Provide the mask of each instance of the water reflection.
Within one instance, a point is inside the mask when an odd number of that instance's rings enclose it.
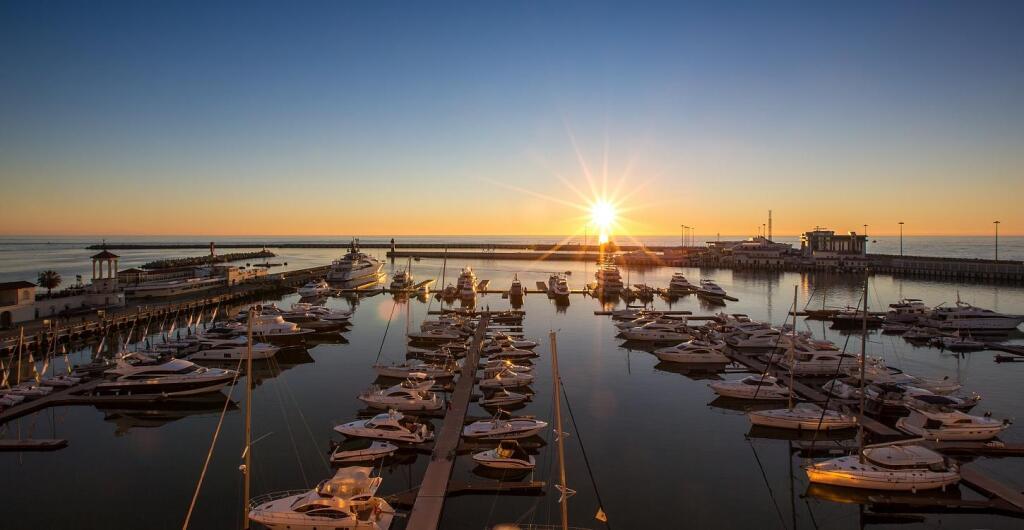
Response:
[[[226,403],[228,412],[238,410],[238,403],[222,393],[214,393],[188,398],[183,398],[158,402],[142,403],[132,405],[128,403],[101,405],[96,405],[96,409],[104,414],[104,420],[115,425],[115,436],[122,436],[128,434],[132,429],[145,428],[157,428],[176,421],[192,416],[208,414],[219,414],[224,408]]]

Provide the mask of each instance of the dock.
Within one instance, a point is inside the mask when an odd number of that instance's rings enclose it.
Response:
[[[465,358],[460,376],[450,401],[451,406],[435,439],[434,450],[417,493],[406,527],[407,530],[434,530],[438,528],[457,452],[462,436],[462,432],[476,380],[476,374],[479,362],[480,350],[490,318],[489,314],[484,313],[481,317],[472,342]]]
[[[0,451],[53,451],[65,448],[68,444],[67,439],[0,439]]]

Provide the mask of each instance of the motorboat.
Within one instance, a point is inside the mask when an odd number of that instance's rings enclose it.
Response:
[[[187,359],[194,362],[211,361],[226,361],[239,360],[248,358],[249,350],[245,337],[239,337],[233,343],[221,344],[205,349],[199,351],[188,356]],[[261,360],[268,359],[276,355],[281,348],[272,344],[264,343],[253,343],[251,352],[253,360]]]
[[[697,291],[697,295],[702,297],[714,299],[724,299],[727,295],[725,290],[714,282],[708,279],[702,279],[700,282],[700,287]]]
[[[911,330],[912,326],[911,324],[899,322],[891,322],[887,320],[882,324],[882,329],[883,333],[892,334],[903,334]]]
[[[357,239],[352,239],[349,252],[339,259],[332,262],[326,279],[330,282],[340,282],[353,284],[363,282],[367,282],[378,279],[384,263],[375,258],[360,251]]]
[[[417,388],[409,388],[400,384],[386,388],[372,387],[359,395],[358,399],[372,408],[381,409],[395,409],[403,412],[418,411],[433,411],[440,410],[444,404],[437,394],[428,390]]]
[[[532,372],[533,367],[525,364],[517,364],[509,360],[488,359],[482,366],[485,373],[507,369],[516,372]]]
[[[335,426],[334,431],[349,437],[378,439],[396,442],[417,444],[433,439],[433,433],[428,429],[427,424],[407,419],[400,411],[392,409],[385,413],[378,414],[368,419],[357,420],[347,423]]]
[[[789,354],[779,361],[779,366],[798,376],[835,376],[843,374],[848,370],[859,366],[859,357],[854,355],[830,349],[820,350],[808,344],[799,342],[791,347]]]
[[[0,391],[0,407],[9,407],[17,405],[25,401],[27,396],[22,395],[6,393],[6,391]]]
[[[450,363],[439,365],[431,363],[406,361],[402,363],[386,365],[380,364],[376,364],[372,367],[378,375],[384,377],[399,378],[403,379],[411,377],[421,377],[436,380],[445,380],[453,378],[455,366]]]
[[[478,404],[484,407],[496,407],[516,405],[531,400],[530,395],[521,393],[513,392],[503,388],[494,392],[490,396],[486,396],[479,399]]]
[[[463,334],[458,331],[448,328],[444,329],[433,329],[417,332],[412,332],[408,334],[408,338],[412,341],[417,342],[444,342],[457,341],[463,339]]]
[[[671,342],[679,343],[691,339],[691,335],[684,331],[660,328],[647,323],[647,325],[622,331],[621,336],[628,341],[664,343]]]
[[[24,382],[3,390],[4,395],[19,396],[28,400],[34,399],[46,396],[50,394],[54,391],[53,387],[41,385],[32,381]]]
[[[765,427],[807,431],[823,431],[849,429],[857,426],[857,421],[855,417],[834,410],[824,409],[816,404],[808,403],[799,403],[791,408],[774,409],[748,412],[747,415],[752,424]]]
[[[869,356],[866,360],[864,370],[865,383],[872,384],[888,383],[909,385],[927,390],[936,394],[947,395],[958,391],[963,387],[958,381],[947,376],[940,378],[930,378],[910,375],[898,369],[886,365],[883,359]],[[847,374],[856,377],[860,377],[860,370],[856,367],[852,367],[847,370]]]
[[[301,340],[304,336],[314,332],[312,329],[302,329],[297,323],[285,321],[281,315],[266,315],[258,314],[253,316],[254,320],[252,328],[253,336],[263,340],[275,340],[282,341]],[[237,330],[237,334],[241,335],[247,332],[246,327],[242,326]]]
[[[979,403],[981,398],[977,393],[968,396],[950,395],[939,395],[928,389],[915,386],[909,383],[898,384],[892,383],[879,383],[869,385],[865,389],[866,404],[873,413],[885,416],[903,416],[912,408],[946,408],[951,410],[968,411]]]
[[[308,282],[298,289],[297,292],[301,297],[317,297],[326,295],[332,292],[332,290],[328,283],[325,280],[321,279]]]
[[[931,440],[950,441],[980,441],[992,439],[997,436],[1011,424],[1009,420],[997,420],[987,416],[974,416],[955,410],[927,410],[919,408],[910,408],[910,415],[896,421],[897,428],[907,433]]]
[[[935,339],[945,349],[953,351],[979,351],[987,348],[986,343],[974,339],[969,336],[961,336],[958,329],[952,336]]]
[[[298,302],[291,305],[292,313],[301,313],[310,314],[322,320],[329,321],[346,322],[350,321],[353,314],[351,311],[339,311],[330,309],[322,305],[310,304],[308,303]],[[283,317],[287,318],[287,312]]]
[[[903,298],[897,302],[889,305],[889,309],[885,315],[884,321],[887,323],[915,323],[926,316],[931,309],[919,299],[909,298]]]
[[[389,442],[364,438],[350,438],[334,447],[330,457],[331,464],[345,464],[361,462],[370,462],[389,457],[398,450],[398,446]]]
[[[840,378],[836,378],[828,381],[820,387],[828,394],[841,399],[858,399],[860,395],[860,388]]]
[[[717,394],[721,396],[739,399],[769,401],[786,400],[789,396],[789,389],[779,384],[778,380],[773,376],[761,374],[755,374],[736,380],[714,381],[709,383],[709,387]]]
[[[567,297],[571,292],[565,277],[556,273],[549,276],[547,294],[548,292],[549,297]]]
[[[505,419],[497,417],[489,420],[481,420],[471,423],[463,428],[462,437],[481,440],[500,440],[525,438],[535,435],[548,426],[547,422],[531,418],[511,418]]]
[[[45,387],[60,388],[68,388],[79,384],[82,382],[82,378],[66,374],[60,374],[49,377],[42,377],[39,384]]]
[[[512,282],[508,293],[510,297],[520,298],[526,293],[516,273]]]
[[[689,281],[682,272],[675,272],[671,277],[668,288],[669,292],[676,293],[689,293],[700,289]]]
[[[503,340],[493,339],[488,341],[481,346],[481,352],[487,354],[498,353],[502,351],[515,349],[522,350],[530,350],[535,347],[536,343],[532,341],[522,340]]]
[[[979,308],[965,302],[957,301],[955,307],[936,307],[921,321],[924,325],[944,331],[950,332],[959,330],[963,332],[1006,332],[1014,330],[1024,321],[1024,316],[999,313],[988,309]]]
[[[461,299],[471,299],[475,297],[477,293],[477,278],[472,268],[467,266],[461,272],[458,278],[457,283],[458,294]]]
[[[164,363],[152,364],[131,364],[123,359],[118,362],[118,366],[105,372],[109,376],[113,376],[112,380],[98,384],[93,391],[97,394],[116,395],[141,394],[190,395],[219,391],[237,376],[237,372],[233,370],[202,367],[184,359],[172,359]]]
[[[919,445],[887,444],[865,448],[857,455],[845,456],[815,463],[804,468],[810,482],[862,489],[898,491],[917,491],[943,488],[957,483],[960,478],[959,469],[940,454]]]
[[[856,308],[849,307],[836,311],[829,319],[833,323],[833,328],[842,329],[859,329],[866,324],[869,327],[876,327],[881,326],[884,322],[884,317],[880,315],[869,313],[865,318],[864,311]]]
[[[403,269],[394,274],[389,290],[394,291],[401,291],[410,289],[413,285],[414,282],[412,273],[407,269]]]
[[[769,352],[786,346],[786,342],[783,342],[783,335],[784,331],[776,328],[757,328],[744,332],[737,332],[730,335],[725,339],[728,345],[737,350],[758,351],[762,351]]]
[[[502,440],[496,448],[489,450],[473,454],[472,458],[474,462],[483,466],[496,469],[517,470],[525,470],[534,469],[535,465],[535,458],[527,453],[516,440]]]
[[[511,388],[516,388],[530,385],[534,381],[534,376],[528,372],[515,371],[505,368],[498,373],[491,377],[480,380],[479,385],[480,389]]]
[[[395,510],[382,498],[374,496],[382,481],[380,477],[370,478],[373,467],[346,467],[338,470],[333,478],[322,481],[312,490],[302,492],[290,491],[268,494],[254,498],[250,503],[249,519],[268,528],[277,529],[302,530],[345,529],[388,530],[395,515]]]
[[[621,292],[624,286],[619,269],[613,264],[602,264],[595,273],[595,278],[597,283],[596,288],[603,295],[616,295]]]
[[[676,330],[685,326],[686,322],[681,319],[662,316],[645,316],[639,318],[627,321],[619,321],[614,324],[617,329],[622,330],[626,330],[634,328],[645,327],[656,329]]]
[[[718,349],[706,347],[698,344],[702,341],[692,340],[670,347],[657,349],[654,353],[659,360],[672,363],[704,365],[718,365],[725,366],[732,361]]]
[[[949,334],[940,331],[936,329],[922,326],[912,326],[900,336],[904,339],[912,342],[923,341],[931,341],[937,338],[949,336]]]
[[[488,358],[492,360],[498,360],[519,361],[539,357],[539,354],[531,350],[527,350],[512,348],[503,348],[502,350],[488,354]]]
[[[522,349],[530,349],[535,348],[538,344],[536,341],[522,338],[515,338],[505,333],[499,332],[495,332],[490,340],[497,342],[501,342],[514,347]]]

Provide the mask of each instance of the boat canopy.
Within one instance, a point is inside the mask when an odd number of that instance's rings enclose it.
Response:
[[[872,462],[881,466],[889,468],[920,467],[936,465],[944,462],[943,456],[929,449],[916,445],[889,445],[880,447],[866,448],[863,452],[865,457]]]

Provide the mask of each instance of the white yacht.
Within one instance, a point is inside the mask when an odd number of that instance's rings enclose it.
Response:
[[[550,275],[548,283],[548,293],[549,297],[567,297],[571,292],[565,277],[557,273]]]
[[[526,293],[516,273],[513,280],[509,290],[509,296],[511,297],[520,298]]]
[[[361,393],[357,398],[372,408],[381,409],[393,409],[405,412],[412,411],[433,411],[440,410],[443,406],[442,400],[433,392],[420,388],[409,388],[402,384],[385,388],[373,387]]]
[[[398,446],[389,442],[364,438],[351,438],[335,446],[331,454],[330,460],[332,464],[341,465],[359,462],[370,462],[391,456],[398,450]]]
[[[670,347],[657,349],[654,353],[660,361],[685,364],[706,365],[720,365],[724,367],[732,361],[718,349],[708,347],[700,345],[700,341],[692,340]]]
[[[954,410],[946,411],[936,411],[912,408],[909,416],[899,419],[896,424],[897,428],[905,432],[930,440],[957,441],[975,441],[988,440],[997,436],[1009,426],[1010,422],[1006,420],[1001,421],[989,417],[975,416]]]
[[[118,395],[137,394],[190,395],[219,391],[235,378],[237,374],[234,370],[201,367],[189,361],[181,359],[173,359],[165,363],[153,364],[131,364],[121,359],[117,367],[104,372],[110,376],[114,376],[113,380],[100,383],[93,391],[98,394],[114,394]]]
[[[409,269],[402,269],[395,274],[390,285],[390,291],[401,291],[410,289],[413,285],[413,275]]]
[[[669,292],[678,293],[688,293],[700,289],[689,281],[682,272],[677,272],[672,275],[668,288]]]
[[[332,321],[346,322],[350,320],[353,314],[351,311],[339,311],[330,309],[322,305],[313,304],[301,302],[291,304],[291,313],[304,313],[313,315],[323,320]],[[290,313],[283,313],[283,317]]]
[[[824,409],[817,405],[810,403],[798,403],[792,408],[786,408],[758,411],[750,411],[747,415],[752,424],[765,427],[809,431],[823,431],[849,429],[857,426],[857,422],[855,417],[834,410]]]
[[[536,341],[522,338],[517,338],[501,332],[495,332],[492,336],[490,340],[491,343],[497,343],[504,346],[510,346],[521,349],[534,349],[538,344]]]
[[[865,448],[857,455],[846,456],[815,463],[804,468],[809,480],[814,483],[864,489],[896,491],[915,491],[944,488],[957,483],[960,478],[958,467],[947,461],[942,455],[918,445],[888,444]]]
[[[739,380],[713,381],[708,386],[717,394],[724,397],[740,399],[771,401],[786,400],[789,396],[789,389],[781,385],[775,377],[768,375],[754,374]]]
[[[602,294],[615,295],[622,291],[624,285],[618,268],[613,264],[604,264],[599,267],[595,274],[595,278],[597,282],[597,288]]]
[[[313,333],[314,331],[310,329],[302,329],[297,323],[285,321],[281,315],[266,315],[258,314],[254,316],[253,329],[253,336],[259,339],[266,340],[277,340],[282,341],[301,340],[306,335]],[[242,334],[246,333],[246,328],[242,325],[238,330],[238,334]]]
[[[769,352],[786,346],[787,342],[783,342],[783,331],[776,328],[759,328],[744,332],[733,333],[724,340],[733,348],[739,350],[745,350]]]
[[[926,325],[943,331],[996,332],[1003,332],[1015,330],[1024,320],[1024,316],[1003,314],[990,310],[976,307],[959,300],[954,307],[935,307],[922,322]]]
[[[714,282],[707,279],[702,279],[700,282],[700,288],[697,292],[698,296],[714,299],[722,299],[728,295],[725,290]]]
[[[889,305],[889,309],[885,316],[885,322],[890,323],[915,323],[928,314],[930,308],[918,299],[908,298],[904,298],[895,303]]]
[[[679,329],[667,328],[653,324],[647,324],[641,327],[625,330],[621,332],[622,337],[629,341],[648,342],[673,342],[678,343],[691,339],[691,335],[687,332]]]
[[[457,282],[458,296],[464,299],[471,299],[475,297],[477,293],[477,278],[471,267],[467,266],[461,272]]]
[[[548,426],[547,422],[531,418],[517,418],[503,419],[496,417],[489,420],[482,420],[471,423],[463,428],[462,436],[470,439],[491,440],[522,439],[535,435]]]
[[[472,458],[474,462],[483,466],[496,469],[519,470],[525,470],[534,469],[535,465],[535,458],[526,453],[516,440],[502,440],[496,448],[478,453],[473,454]]]
[[[484,407],[495,407],[516,405],[531,400],[530,395],[521,393],[513,392],[506,389],[500,389],[489,396],[480,398],[478,404]]]
[[[314,297],[323,296],[329,294],[332,290],[328,283],[325,280],[321,279],[308,282],[298,289],[297,292],[301,297]]]
[[[392,409],[386,413],[378,414],[370,419],[358,420],[335,426],[334,431],[349,437],[378,439],[404,443],[418,444],[433,439],[433,434],[427,427],[425,423],[409,420],[400,412]]]
[[[430,342],[432,343],[457,341],[463,339],[463,334],[453,329],[430,329],[424,331],[408,333],[408,338],[414,342]]]
[[[530,385],[534,381],[534,376],[528,372],[514,371],[504,367],[501,371],[491,377],[481,379],[478,386],[482,389],[516,388]]]
[[[386,365],[380,364],[376,364],[372,367],[379,376],[404,379],[411,377],[421,377],[436,380],[446,380],[454,378],[455,365],[450,363],[442,365],[417,361],[407,361],[402,363]]]
[[[359,283],[372,281],[379,277],[383,263],[375,258],[360,251],[358,247],[358,239],[353,239],[348,253],[341,258],[333,262],[327,275],[327,280],[331,282]]]
[[[780,367],[787,369],[797,376],[834,376],[841,375],[849,370],[859,366],[859,356],[842,352],[832,349],[819,349],[811,345],[799,341],[791,348],[791,353],[779,361]]]
[[[488,353],[488,358],[492,360],[497,360],[520,361],[539,357],[539,354],[531,350],[526,350],[506,347],[497,352]]]
[[[252,500],[248,516],[250,520],[271,529],[310,530],[334,529],[388,530],[395,515],[395,510],[382,498],[374,496],[382,481],[380,477],[370,478],[372,467],[345,467],[337,471],[334,477],[323,481],[312,490],[299,493],[292,491],[274,493],[257,497]]]
[[[969,336],[961,336],[958,329],[952,336],[935,339],[945,349],[953,351],[977,351],[985,349],[987,346],[984,342],[974,339]]]
[[[248,358],[248,346],[245,337],[238,337],[233,343],[219,344],[196,352],[188,355],[187,359],[191,361],[228,361],[244,359]],[[272,344],[262,343],[254,343],[252,346],[252,356],[253,360],[261,360],[268,359],[274,356],[281,348]]]

